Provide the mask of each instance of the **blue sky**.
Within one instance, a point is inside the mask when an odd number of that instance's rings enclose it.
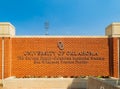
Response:
[[[49,35],[104,35],[105,31],[105,27],[113,22],[120,22],[120,0],[1,0],[0,3],[0,22],[11,22],[16,28],[16,34],[19,35],[44,35],[45,33],[44,23],[47,21],[49,22],[49,27],[48,31]]]

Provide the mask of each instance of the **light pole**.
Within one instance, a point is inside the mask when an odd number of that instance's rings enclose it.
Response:
[[[48,35],[49,23],[49,21],[47,21],[44,23],[45,29],[45,35]]]

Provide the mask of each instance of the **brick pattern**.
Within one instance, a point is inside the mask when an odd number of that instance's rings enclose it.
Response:
[[[108,38],[5,38],[5,77],[13,76],[22,77],[30,75],[31,76],[87,76],[91,75],[96,76],[113,76],[117,77],[117,68],[118,64],[117,57],[118,57],[117,52],[117,38],[110,39]],[[79,60],[80,63],[53,63],[54,64],[45,63],[35,64],[34,58],[40,58],[37,60],[41,60],[39,61],[40,63],[43,56],[44,58],[44,60],[49,60],[49,58],[54,62],[58,58],[63,58],[63,61],[65,58],[69,58],[73,59],[73,57],[76,58],[81,58],[79,57],[85,58],[89,58],[89,60],[83,59]],[[38,55],[33,53],[26,57],[26,52],[55,52],[52,54],[48,54],[48,56],[44,56]],[[86,52],[97,53],[97,55],[82,56],[74,55],[74,51],[75,53],[80,52]],[[62,42],[64,46],[64,50],[60,50],[58,47],[58,42]],[[100,60],[91,59],[91,57],[96,58],[104,58]],[[73,52],[72,56],[66,54],[66,53],[70,53],[68,52]],[[58,54],[62,52],[65,53],[62,55]],[[111,52],[109,51],[113,50],[113,56]],[[112,42],[113,40],[113,43],[114,44],[110,45]],[[115,67],[111,67],[112,64]],[[1,65],[0,67],[0,72],[1,70]],[[0,50],[1,52],[1,48],[0,46]],[[0,55],[1,57],[1,53],[0,51]],[[80,62],[82,61],[83,63]],[[1,38],[0,41],[1,42]],[[1,60],[0,62],[1,64]],[[111,70],[112,68],[112,72]]]
[[[118,77],[118,59],[119,61],[118,56],[118,38],[113,38],[113,75],[114,77]]]
[[[109,59],[108,40],[107,38],[13,38],[12,41],[12,75],[15,75],[19,77],[27,75],[36,76],[73,76],[80,76],[85,75],[83,76],[92,75],[98,76],[101,75],[105,75],[103,76],[109,75]],[[27,51],[52,51],[56,52],[56,53],[60,51],[58,47],[57,48],[57,43],[60,41],[64,43],[64,52],[71,51],[76,52],[83,51],[98,52],[98,57],[102,57],[105,59],[103,60],[89,60],[87,64],[34,64],[33,60],[22,60],[22,61],[17,59],[17,56],[24,55],[24,52]],[[55,57],[50,57],[53,58]],[[57,55],[56,57],[58,57]],[[66,57],[65,55],[64,57]]]
[[[4,67],[5,69],[4,72],[5,70],[4,75],[5,78],[10,76],[10,64],[11,66],[10,62],[11,48],[11,38],[10,37],[6,37],[5,39],[4,37],[4,54],[5,62],[4,60],[5,64]]]
[[[114,65],[113,60],[113,38],[108,38],[109,50],[109,71],[111,76],[113,76],[113,63]]]

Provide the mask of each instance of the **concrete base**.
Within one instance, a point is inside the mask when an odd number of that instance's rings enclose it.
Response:
[[[21,88],[26,89],[51,89],[55,88],[53,89],[59,89],[57,88],[62,89],[86,89],[87,79],[83,78],[18,78],[20,79],[15,78],[11,79],[13,78],[7,78],[9,79],[5,79],[3,83],[3,88],[8,89],[19,89],[17,88],[23,89]]]
[[[119,85],[118,84],[120,81],[118,79],[112,78],[104,79],[106,78],[101,78],[89,77],[88,80],[88,84],[87,89],[120,89]]]
[[[2,80],[3,85],[3,89],[120,89],[120,88],[118,84],[120,83],[120,80],[119,80],[115,78],[98,78],[94,77],[84,78],[19,78],[11,77],[9,78],[8,78],[3,81]]]

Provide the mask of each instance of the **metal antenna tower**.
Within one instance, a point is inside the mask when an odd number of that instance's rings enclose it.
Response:
[[[44,24],[45,28],[45,35],[48,35],[49,23],[47,20]]]

